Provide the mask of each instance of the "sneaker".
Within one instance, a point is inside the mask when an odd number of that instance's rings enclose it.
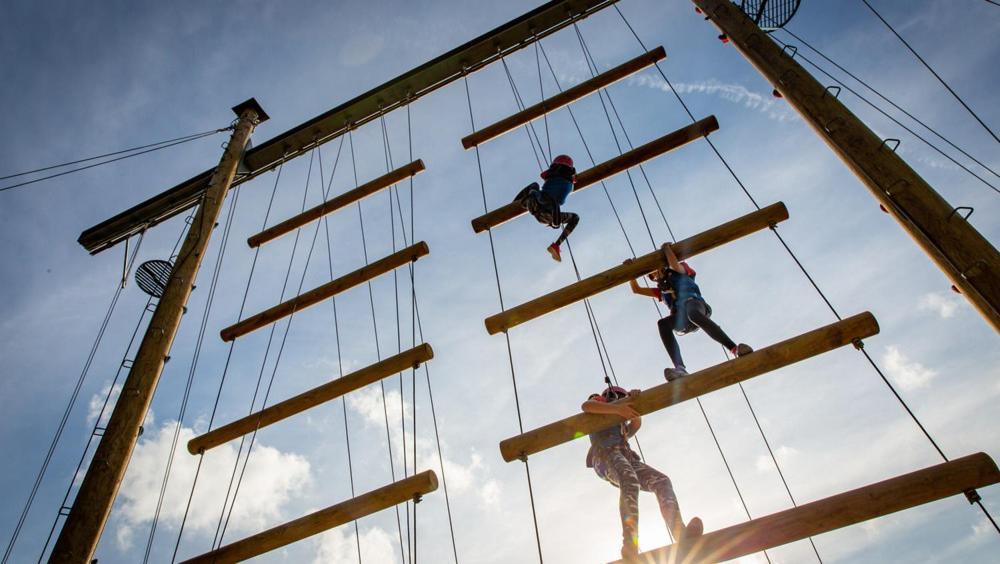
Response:
[[[671,382],[675,380],[688,375],[688,373],[685,368],[666,368],[664,371],[664,376],[667,382]]]
[[[699,517],[694,517],[689,522],[680,536],[678,542],[690,540],[701,536],[704,531],[703,521]]]
[[[558,262],[561,262],[561,252],[560,248],[556,243],[552,243],[547,249],[547,250],[553,259]]]
[[[753,350],[748,344],[741,343],[729,351],[736,357],[739,357],[747,355],[753,352]]]

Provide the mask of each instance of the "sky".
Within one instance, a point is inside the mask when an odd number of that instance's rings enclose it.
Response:
[[[481,320],[500,310],[489,237],[472,233],[468,221],[484,212],[477,157],[458,141],[472,130],[465,91],[457,82],[411,105],[386,117],[391,165],[378,122],[360,128],[338,154],[339,140],[240,187],[228,200],[235,207],[218,280],[212,281],[231,207],[224,212],[96,555],[104,563],[149,561],[165,562],[198,554],[211,548],[240,444],[235,440],[205,454],[182,537],[179,529],[199,459],[185,450],[186,440],[207,430],[218,393],[215,427],[258,409],[269,381],[268,405],[412,346],[414,329],[407,269],[343,293],[333,308],[323,303],[238,340],[232,348],[216,335],[238,318],[244,294],[249,315],[420,239],[432,249],[414,268],[422,334],[436,352],[426,371],[390,378],[259,432],[223,537],[230,542],[351,497],[412,473],[412,426],[415,419],[417,469],[444,469],[460,562],[522,562],[538,558],[524,464],[503,462],[496,444],[519,431],[505,337],[487,335]],[[229,125],[232,106],[253,95],[271,116],[253,135],[259,143],[535,7],[535,2],[244,2],[227,3],[7,2],[0,26],[0,54],[4,62],[1,175]],[[721,127],[711,138],[758,203],[785,202],[791,216],[778,230],[839,313],[873,312],[882,330],[865,347],[949,458],[980,452],[1000,457],[1000,353],[995,334],[785,101],[771,97],[771,86],[684,1],[624,0],[618,4],[648,48],[665,46],[662,68],[697,118],[715,114]],[[767,449],[770,445],[795,502],[803,503],[938,463],[940,458],[863,356],[849,346],[645,417],[639,437],[647,462],[669,474],[686,517],[699,515],[711,531],[787,508],[792,504]],[[220,154],[225,134],[0,194],[0,235],[6,243],[0,263],[0,429],[3,539],[7,543],[122,275],[122,247],[92,257],[75,242],[81,231],[212,166]],[[583,216],[571,241],[581,275],[594,274],[670,239],[686,237],[752,211],[753,205],[705,142],[699,141],[649,162],[641,174],[623,175],[571,197],[565,208]],[[1000,166],[996,143],[859,2],[805,1],[789,28],[995,170]],[[714,319],[736,339],[759,348],[829,323],[835,318],[773,234],[760,232],[693,259]],[[1000,125],[998,7],[979,0],[878,1],[872,3],[995,131]],[[814,537],[824,562],[995,562],[1000,540],[978,509],[955,497]],[[602,562],[618,557],[617,491],[583,466],[587,443],[582,439],[530,457],[530,469],[542,553],[546,562]],[[513,328],[510,340],[522,424],[526,430],[575,414],[588,394],[601,389],[604,371],[582,303]],[[101,413],[136,327],[144,327],[146,296],[130,281],[117,304],[13,552],[11,562],[37,561],[93,428]],[[260,562],[357,562],[398,562],[414,535],[420,561],[453,561],[444,491],[440,489],[409,510],[385,511],[262,556]],[[629,389],[658,385],[668,361],[655,330],[657,311],[620,286],[591,300],[615,376]],[[898,152],[953,205],[974,207],[970,222],[995,245],[1000,238],[999,195],[844,90],[839,97],[879,135],[902,140]],[[553,263],[544,250],[554,232],[523,218],[497,228],[493,236],[504,305],[516,305],[575,281],[571,262]],[[397,187],[402,209],[391,208],[387,191],[263,247],[256,261],[244,238],[332,195],[408,161],[411,157],[424,159],[428,171]],[[624,132],[593,95],[572,105],[586,148],[565,109],[535,124],[546,151],[571,154],[583,168],[617,155]],[[646,70],[608,89],[631,143],[640,144],[690,122],[656,71]],[[488,209],[504,204],[540,171],[527,134],[521,129],[482,146],[479,158]],[[642,50],[611,8],[579,24],[600,71],[640,54]],[[475,124],[484,126],[518,110],[502,67],[493,64],[468,79]],[[590,76],[575,33],[567,29],[541,42],[563,89]],[[543,65],[541,93],[534,48],[507,58],[524,102],[534,103],[558,87]],[[147,232],[136,260],[167,259],[184,226],[181,215]],[[689,369],[700,369],[725,360],[713,341],[696,333],[680,340]],[[642,494],[639,542],[644,550],[668,543],[653,497]],[[815,560],[806,540],[767,551],[772,563]],[[149,543],[159,492],[176,432],[178,439],[165,498]],[[980,489],[986,507],[1000,515],[1000,487]],[[1000,179],[964,159],[960,160],[996,186]],[[189,376],[190,399],[177,426]]]

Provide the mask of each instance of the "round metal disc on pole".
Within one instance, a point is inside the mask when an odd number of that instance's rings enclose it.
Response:
[[[170,278],[171,273],[173,269],[173,265],[168,261],[156,259],[144,262],[137,269],[135,273],[135,279],[137,284],[142,291],[153,297],[158,298],[162,297],[163,293]]]
[[[745,13],[763,30],[772,30],[780,28],[787,24],[794,15],[799,7],[801,0],[741,0],[740,5],[741,10]]]

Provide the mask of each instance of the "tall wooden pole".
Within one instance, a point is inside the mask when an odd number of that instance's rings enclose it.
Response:
[[[214,173],[182,246],[173,270],[144,336],[110,419],[50,557],[49,563],[90,563],[128,465],[132,452],[177,331],[196,276],[244,150],[255,126],[268,117],[255,100],[251,99],[233,108],[239,118],[224,154]]]
[[[892,145],[876,135],[829,91],[764,33],[737,7],[727,0],[692,0],[731,41],[741,53],[778,91],[870,190],[875,197],[991,325],[1000,333],[1000,252],[967,221],[961,212],[949,203],[897,155]]]

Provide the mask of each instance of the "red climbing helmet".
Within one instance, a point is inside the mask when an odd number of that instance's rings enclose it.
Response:
[[[618,386],[611,385],[604,390],[601,394],[605,401],[612,402],[624,398],[628,396],[628,391]]]
[[[557,155],[553,160],[550,166],[559,165],[563,165],[572,168],[574,167],[574,163],[571,157],[567,155]]]

